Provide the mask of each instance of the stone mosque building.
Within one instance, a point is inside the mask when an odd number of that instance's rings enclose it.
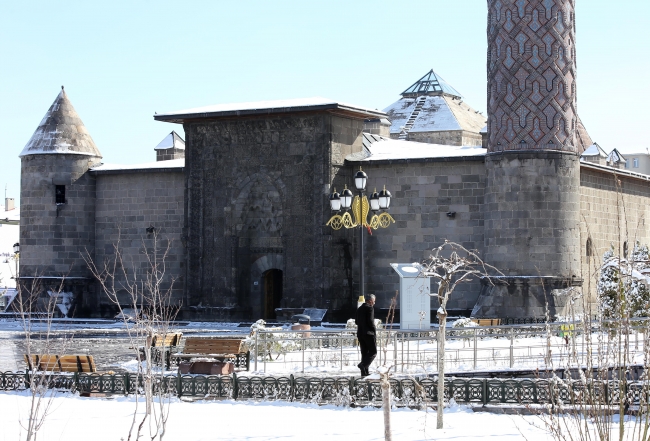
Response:
[[[125,166],[106,163],[63,89],[20,155],[22,162],[21,195],[21,283],[59,284],[74,295],[73,316],[110,316],[115,310],[89,271],[83,254],[100,263],[115,256],[117,243],[132,275],[147,267],[141,245],[167,247],[166,274],[174,277],[173,300],[182,306],[181,318],[211,320],[274,318],[278,307],[287,312],[306,307],[328,308],[328,321],[348,319],[353,312],[359,291],[359,230],[325,226],[331,215],[328,202],[330,192],[353,186],[352,178],[360,166],[369,175],[368,190],[386,187],[393,195],[390,212],[397,223],[364,236],[366,291],[378,295],[377,307],[386,309],[400,282],[390,263],[422,262],[446,238],[478,251],[485,261],[505,273],[493,287],[478,280],[463,286],[448,304],[450,312],[486,318],[534,318],[543,316],[547,301],[552,315],[565,313],[567,288],[575,287],[594,299],[593,273],[611,243],[625,251],[635,240],[650,243],[650,232],[645,224],[650,196],[650,177],[620,168],[595,146],[578,117],[574,0],[488,0],[487,116],[476,111],[433,69],[403,91],[401,98],[381,112],[322,98],[209,106],[153,116],[158,121],[184,125],[185,141],[173,131],[156,148],[156,162]]]

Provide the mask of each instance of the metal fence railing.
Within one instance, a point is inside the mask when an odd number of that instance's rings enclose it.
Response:
[[[446,333],[445,356],[445,369],[458,371],[504,369],[544,369],[591,364],[619,364],[626,360],[630,362],[641,354],[645,353],[649,321],[637,320],[631,323],[622,342],[620,332],[613,332],[606,323],[594,323],[586,333],[579,323],[557,323],[458,328],[447,328]],[[354,330],[326,330],[294,331],[273,329],[269,330],[259,329],[249,341],[252,369],[256,372],[299,372],[356,371],[360,356]],[[423,331],[397,330],[378,330],[377,336],[378,350],[376,361],[378,365],[394,366],[397,372],[426,373],[437,371],[437,329]]]
[[[379,381],[352,377],[253,376],[221,375],[177,375],[158,376],[153,386],[160,394],[182,397],[207,397],[240,400],[279,400],[323,403],[381,405],[381,387]],[[639,381],[591,381],[586,384],[580,381],[559,381],[555,379],[508,379],[454,378],[445,380],[445,398],[454,398],[458,403],[497,404],[555,404],[561,402],[565,404],[580,404],[619,405],[622,399],[627,405],[637,405],[648,402],[650,398],[648,383]],[[144,385],[142,378],[130,373],[112,374],[37,374],[33,377],[27,372],[2,372],[0,376],[0,390],[8,391],[29,389],[31,378],[38,378],[39,383],[64,391],[77,391],[83,393],[133,394]],[[427,377],[390,378],[391,392],[397,406],[420,406],[437,401],[437,380]]]

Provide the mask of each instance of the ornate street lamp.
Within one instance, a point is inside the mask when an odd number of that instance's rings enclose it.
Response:
[[[371,194],[369,201],[364,193],[366,188],[368,176],[360,167],[354,177],[355,186],[358,192],[357,197],[345,186],[344,191],[339,195],[335,189],[329,197],[331,211],[338,212],[330,218],[326,225],[335,230],[339,230],[343,227],[348,229],[359,227],[360,235],[359,253],[360,267],[360,302],[365,295],[365,279],[364,228],[371,234],[371,229],[386,228],[395,221],[390,214],[383,212],[373,215],[368,223],[367,218],[370,210],[376,213],[382,210],[387,210],[390,205],[391,193],[384,188],[379,194],[376,190]],[[342,208],[346,212],[338,214]],[[348,211],[351,207],[352,215]]]
[[[14,253],[15,267],[15,273],[16,289],[18,289],[18,263],[20,247],[19,243],[15,243],[13,246]]]

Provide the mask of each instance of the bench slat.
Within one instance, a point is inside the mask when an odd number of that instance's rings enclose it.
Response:
[[[61,355],[61,356],[49,354],[39,355],[31,355],[31,358],[25,353],[24,358],[27,365],[30,370],[52,371],[65,372],[96,372],[96,367],[94,361],[93,356],[89,355]]]

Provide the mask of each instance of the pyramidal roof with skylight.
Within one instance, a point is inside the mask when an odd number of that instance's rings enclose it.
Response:
[[[393,136],[405,133],[417,133],[451,131],[465,131],[479,134],[487,123],[486,117],[480,112],[465,103],[460,93],[446,82],[432,70],[431,70],[403,92],[400,99],[391,105],[384,109],[391,122],[390,132]]]
[[[415,97],[425,95],[437,95],[446,94],[461,98],[463,96],[431,69],[431,70],[416,82],[400,94],[405,97]]]
[[[165,137],[155,148],[155,150],[177,149],[184,150],[185,148],[185,143],[183,139],[174,131],[173,131]]]

